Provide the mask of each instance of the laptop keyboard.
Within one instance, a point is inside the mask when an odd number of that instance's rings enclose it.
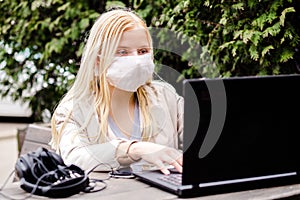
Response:
[[[178,186],[181,185],[182,181],[181,183],[182,178],[182,174],[176,173],[177,174],[172,174],[165,176],[163,176],[159,178],[158,179],[164,182],[166,182],[170,184]]]

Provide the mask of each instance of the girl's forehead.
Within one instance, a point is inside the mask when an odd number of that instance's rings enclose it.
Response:
[[[127,31],[125,31],[121,37],[120,44],[119,42],[118,48],[127,48],[144,47],[149,47],[149,44],[146,31],[144,28],[135,28],[135,29]]]

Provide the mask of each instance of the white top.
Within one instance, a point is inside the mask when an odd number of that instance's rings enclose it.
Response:
[[[72,109],[72,112],[69,120],[65,123],[60,142],[58,146],[57,152],[60,153],[66,164],[74,164],[85,170],[90,169],[100,163],[105,163],[115,168],[127,166],[134,162],[130,159],[117,160],[120,157],[124,157],[130,142],[115,135],[110,126],[108,128],[108,134],[109,142],[103,143],[98,143],[92,142],[89,138],[95,137],[97,133],[99,133],[100,128],[96,113],[94,113],[87,126],[84,130],[80,131],[80,127],[85,121],[86,117],[86,113],[90,112],[92,103],[88,100],[77,103],[75,106],[73,101],[64,102],[59,105],[54,113],[56,129],[59,132],[68,114]],[[150,109],[150,113],[152,120],[152,130],[156,132],[150,142],[152,142],[182,150],[183,130],[183,98],[177,94],[174,88],[170,84],[163,82],[154,81],[149,85],[144,86],[151,101]],[[97,170],[111,170],[106,165],[97,166]],[[142,114],[140,111],[139,115],[141,119]],[[88,97],[87,99],[92,99]]]

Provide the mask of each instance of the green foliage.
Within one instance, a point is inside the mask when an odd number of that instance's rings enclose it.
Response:
[[[114,5],[131,7],[143,18],[152,29],[155,39],[155,57],[158,63],[169,66],[181,73],[181,77],[189,78],[202,76],[208,77],[259,75],[293,73],[299,73],[300,57],[299,53],[300,29],[298,23],[300,19],[300,4],[295,0],[238,0],[234,1],[212,0],[126,0],[119,1],[89,0],[68,1],[56,0],[9,0],[0,0],[0,67],[1,95],[10,95],[15,99],[21,99],[30,101],[35,120],[40,121],[42,117],[41,113],[47,110],[51,112],[62,96],[68,89],[72,83],[78,69],[85,39],[95,19],[107,8]]]
[[[299,4],[295,1],[291,0],[287,1],[281,0],[263,0],[259,1],[253,0],[226,1],[208,0],[182,0],[172,1],[173,5],[169,5],[169,1],[162,0],[157,4],[160,4],[160,15],[152,15],[160,17],[153,17],[152,25],[166,27],[176,32],[183,42],[188,42],[190,46],[182,56],[182,60],[193,61],[193,66],[184,70],[188,78],[196,70],[203,76],[209,77],[214,76],[233,76],[252,75],[271,74],[294,73],[299,72],[296,65],[299,65],[299,39],[300,33],[298,23],[300,16]],[[191,54],[193,48],[198,44],[202,45],[203,51],[199,54]],[[203,54],[210,55],[203,57]],[[149,0],[148,3],[153,2]],[[216,67],[211,64],[214,63]]]
[[[99,13],[90,8],[87,1],[73,1],[49,0],[45,1],[35,0],[28,1],[10,0],[5,0],[0,2],[0,11],[2,14],[0,18],[0,41],[1,69],[2,73],[1,80],[2,95],[10,95],[15,99],[21,98],[25,101],[29,101],[32,108],[35,120],[40,122],[42,111],[47,110],[52,111],[55,105],[66,91],[74,79],[78,68],[83,47],[83,43],[87,32],[93,22],[99,15]]]

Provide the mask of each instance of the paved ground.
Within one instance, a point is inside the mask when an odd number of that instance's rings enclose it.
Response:
[[[17,159],[18,154],[17,137],[17,130],[26,128],[27,124],[21,123],[1,123],[0,121],[0,186],[3,186],[2,185],[12,170],[14,169],[15,163]]]

